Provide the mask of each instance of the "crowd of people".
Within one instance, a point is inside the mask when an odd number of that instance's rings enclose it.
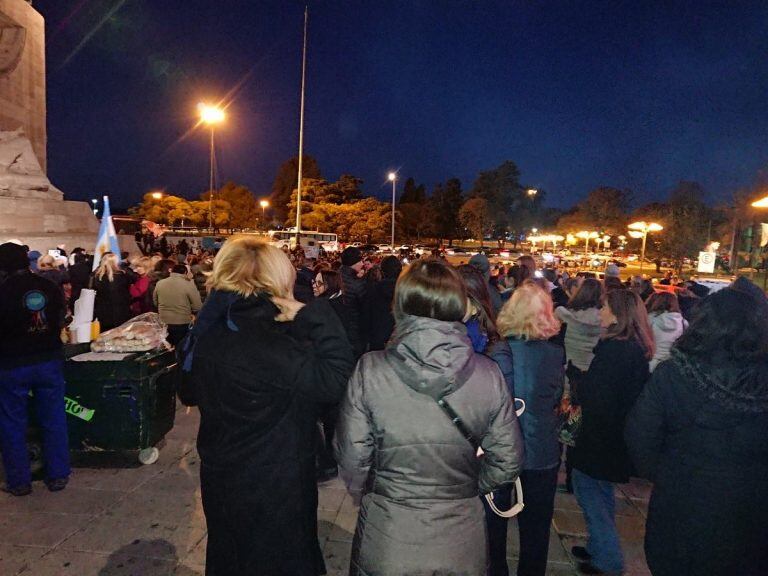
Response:
[[[571,550],[583,574],[622,574],[625,565],[616,524],[615,486],[638,476],[654,482],[646,530],[646,556],[653,575],[759,576],[768,564],[768,438],[761,432],[768,424],[768,300],[759,288],[744,278],[711,295],[696,282],[658,293],[643,277],[621,281],[619,268],[608,265],[604,279],[570,276],[524,255],[512,265],[493,264],[482,253],[457,266],[432,256],[404,263],[398,256],[371,257],[354,248],[313,260],[246,236],[228,239],[216,254],[175,251],[124,259],[106,255],[92,276],[40,262],[33,273],[24,248],[0,246],[0,307],[5,311],[26,289],[18,277],[50,294],[48,344],[66,314],[66,287],[96,289],[97,314],[104,329],[155,308],[167,324],[182,367],[179,395],[184,403],[200,407],[201,497],[208,527],[207,575],[268,574],[314,575],[326,573],[317,536],[317,484],[339,474],[360,506],[350,566],[350,575],[457,574],[507,576],[507,519],[496,513],[515,504],[514,482],[520,480],[526,506],[515,517],[519,534],[518,576],[545,575],[557,484],[574,493],[586,521],[588,542]],[[13,399],[40,379],[19,369],[59,362],[56,356],[34,356],[13,330],[1,333],[0,376],[18,378],[12,386],[1,386],[0,408],[16,422],[0,424],[9,490],[25,494],[29,483],[13,453],[18,434],[18,406]],[[70,471],[54,458],[46,474],[55,489]],[[55,453],[56,423],[45,449]],[[23,321],[34,322],[34,311],[26,306]]]

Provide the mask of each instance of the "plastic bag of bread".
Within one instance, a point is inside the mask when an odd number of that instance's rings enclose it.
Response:
[[[91,350],[95,352],[144,352],[166,346],[167,330],[167,325],[160,320],[159,314],[152,312],[148,312],[135,317],[120,326],[102,333],[91,345]]]

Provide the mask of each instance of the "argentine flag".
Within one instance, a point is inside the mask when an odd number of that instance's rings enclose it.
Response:
[[[103,196],[103,210],[99,233],[94,253],[93,268],[94,272],[98,268],[103,254],[107,252],[113,252],[120,261],[120,250],[117,236],[111,216],[109,204],[108,196]]]

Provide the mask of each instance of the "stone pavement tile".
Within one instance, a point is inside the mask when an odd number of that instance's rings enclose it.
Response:
[[[91,552],[80,552],[57,549],[30,565],[21,575],[26,576],[169,576],[173,574],[177,564],[176,560],[165,560],[141,555],[139,549],[137,555],[132,556],[121,550],[109,555],[95,554]]]
[[[641,513],[635,503],[628,498],[623,492],[617,489],[615,493],[616,507],[616,515],[636,516]],[[565,493],[556,493],[555,498],[555,509],[580,512],[581,509],[574,495]]]
[[[161,455],[157,462],[150,466],[163,465],[171,465],[183,457],[191,453],[195,448],[196,443],[195,439],[176,439],[167,437],[157,446]]]
[[[142,544],[145,555],[167,559],[174,557],[185,558],[206,534],[205,520],[201,510],[194,502],[184,504],[177,501],[174,506],[173,497],[155,494],[131,493],[120,505],[91,520],[85,527],[62,543],[60,547],[67,550],[88,551],[110,553],[125,546]]]
[[[34,561],[40,558],[46,552],[46,548],[28,547],[24,547],[4,544],[0,544],[0,574],[7,576],[14,576],[29,566]]]
[[[85,514],[57,514],[20,512],[18,513],[7,513],[0,514],[0,543],[5,544],[51,548],[58,544],[88,524],[92,516]]]
[[[22,498],[0,496],[0,507],[4,513],[31,513],[86,514],[95,515],[114,505],[123,497],[126,493],[112,490],[97,490],[82,488],[72,485],[68,486],[64,491],[56,492],[49,492],[42,482],[35,482],[33,494]]]
[[[175,465],[163,468],[159,472],[144,483],[141,487],[141,492],[159,492],[169,494],[185,494],[193,492],[199,492],[200,485],[199,470],[199,459],[196,457],[184,456]]]
[[[569,563],[551,562],[551,561],[547,563],[546,576],[573,576],[578,574],[578,573],[575,567]]]
[[[352,496],[346,495],[340,508],[329,536],[329,541],[346,542],[351,543],[356,529],[359,508],[353,504]]]
[[[70,480],[69,487],[75,487],[104,490],[131,491],[161,472],[163,466],[151,465],[132,468],[74,468]]]
[[[318,490],[318,496],[319,500],[318,507],[320,509],[335,511],[339,510],[344,499],[347,494],[346,489],[342,486],[340,482],[334,481],[319,485]]]
[[[339,512],[319,509],[318,512],[318,537],[320,542],[321,548],[324,547],[325,543],[335,526],[335,521]]]
[[[629,498],[647,501],[649,500],[653,485],[648,481],[636,478],[633,478],[630,483],[619,485],[619,489],[623,491]]]
[[[583,516],[580,511],[573,511],[556,509],[554,513],[553,520],[554,525],[559,535],[564,536],[577,536],[586,537],[586,528]]]
[[[341,542],[329,542],[326,545],[324,552],[326,567],[329,573],[337,572],[346,574],[348,570],[351,553],[351,547],[349,543]]]
[[[625,570],[627,574],[642,574],[644,575],[649,573],[645,558],[642,541],[633,540],[629,541],[622,538],[621,545],[625,561]],[[581,538],[565,537],[563,540],[563,545],[568,551],[570,557],[570,551],[573,546],[586,546],[586,538]],[[578,560],[574,558],[573,561],[575,564]]]
[[[181,558],[181,563],[192,568],[200,567],[204,568],[206,558],[207,540],[207,536],[206,536],[192,548],[187,555]]]

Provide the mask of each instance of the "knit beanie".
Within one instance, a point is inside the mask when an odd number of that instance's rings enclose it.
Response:
[[[29,261],[27,257],[27,253],[23,246],[10,242],[0,245],[0,271],[11,273],[19,270],[23,270],[29,268]]]
[[[362,254],[360,250],[356,247],[348,247],[341,253],[341,259],[342,265],[351,267],[353,266],[362,260]]]

